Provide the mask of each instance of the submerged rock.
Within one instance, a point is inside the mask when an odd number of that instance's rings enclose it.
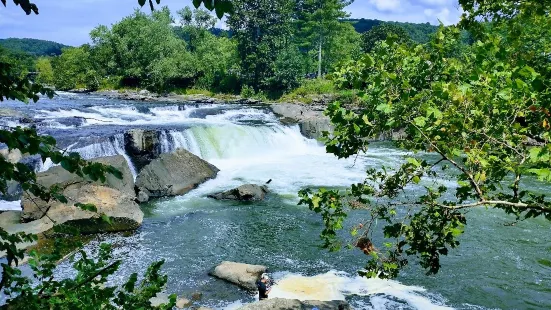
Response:
[[[122,172],[123,179],[119,180],[114,175],[107,175],[105,183],[90,180],[70,173],[61,167],[54,167],[45,172],[37,174],[37,182],[44,186],[49,187],[54,185],[58,186],[63,195],[70,201],[67,205],[58,201],[47,202],[28,193],[23,194],[22,205],[23,210],[22,221],[40,226],[43,231],[51,229],[54,224],[76,225],[82,233],[92,233],[133,230],[141,225],[143,218],[143,213],[135,202],[134,184],[132,175],[125,158],[121,155],[95,159],[93,161],[114,166]],[[75,203],[94,204],[98,212],[85,211],[74,206]],[[104,222],[101,218],[102,213],[111,217],[111,224]]]
[[[250,201],[260,201],[264,199],[266,194],[268,193],[268,189],[266,185],[261,186],[252,184],[246,184],[231,190],[207,196],[219,200],[227,200]]]
[[[246,305],[237,309],[242,310],[298,310],[318,308],[320,310],[350,310],[352,309],[346,301],[302,301],[294,299],[273,298],[260,301]]]
[[[187,308],[193,305],[193,302],[188,299],[184,298],[181,298],[177,300],[176,304],[176,308],[181,309]]]
[[[267,271],[267,267],[260,265],[252,265],[241,263],[227,261],[223,261],[220,265],[216,266],[213,270],[209,272],[209,276],[210,275],[229,282],[237,285],[248,290],[256,290],[256,282],[260,277],[263,273]]]
[[[157,293],[157,295],[156,296],[151,298],[149,301],[152,307],[157,307],[164,304],[168,304],[170,301],[170,295],[165,293]]]
[[[174,153],[168,154],[162,154],[156,159],[152,161],[140,171],[136,180],[136,186],[148,190],[151,197],[158,197],[182,195],[195,188],[202,183],[215,177],[218,173],[219,169],[184,149],[177,149]]]

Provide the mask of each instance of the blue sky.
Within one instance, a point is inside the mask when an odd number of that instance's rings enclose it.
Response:
[[[89,41],[88,34],[96,26],[102,24],[109,25],[132,13],[137,6],[137,0],[34,0],[40,10],[40,16],[26,16],[21,9],[8,0],[7,9],[0,5],[0,38],[17,37],[35,38],[49,40],[71,45],[80,45]],[[445,24],[452,24],[457,22],[461,13],[456,0],[355,0],[355,2],[347,8],[353,18],[367,18],[391,21],[428,22],[432,24],[438,24],[438,19]],[[171,10],[175,11],[187,5],[191,5],[191,0],[162,0],[160,4],[169,6]]]

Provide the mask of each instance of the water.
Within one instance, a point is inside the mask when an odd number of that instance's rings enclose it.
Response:
[[[266,108],[232,105],[180,105],[156,103],[131,103],[88,96],[64,96],[53,100],[45,100],[35,105],[8,104],[35,119],[40,132],[54,135],[62,147],[78,152],[86,158],[119,154],[125,155],[122,134],[131,127],[160,130],[162,139],[161,151],[169,152],[182,146],[220,168],[219,175],[186,195],[152,202],[142,207],[146,216],[142,227],[132,236],[108,235],[100,236],[87,248],[92,251],[97,242],[108,241],[116,244],[116,256],[124,260],[124,267],[112,278],[112,283],[120,283],[132,272],[143,272],[151,262],[161,259],[166,261],[164,270],[169,276],[168,293],[189,294],[198,290],[204,293],[200,304],[223,309],[232,309],[255,300],[255,296],[207,275],[208,270],[223,260],[267,265],[277,282],[270,297],[310,299],[345,299],[358,309],[551,309],[551,269],[545,262],[551,255],[550,224],[542,219],[521,222],[512,228],[503,225],[514,220],[497,211],[475,210],[468,214],[468,230],[461,239],[462,245],[442,260],[442,272],[436,276],[427,276],[413,264],[395,281],[359,278],[356,273],[368,259],[359,251],[345,251],[329,253],[319,248],[322,225],[319,216],[297,204],[297,191],[306,187],[340,187],[361,181],[366,167],[396,166],[406,154],[386,144],[377,144],[364,156],[347,160],[339,160],[325,153],[324,148],[315,141],[302,137],[297,127],[282,126]],[[223,202],[205,198],[208,194],[232,188],[245,183],[263,183],[270,179],[271,194],[264,202],[250,203]],[[347,224],[358,223],[365,213],[359,210],[350,214]],[[62,264],[59,275],[69,276],[72,272],[69,264]],[[18,119],[0,119],[0,125],[17,124]]]

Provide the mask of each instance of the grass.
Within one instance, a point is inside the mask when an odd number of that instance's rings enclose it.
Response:
[[[283,95],[279,100],[281,102],[300,102],[309,104],[322,95],[335,94],[337,91],[332,81],[323,79],[316,79],[314,80],[306,80],[302,83],[300,87],[288,93]]]

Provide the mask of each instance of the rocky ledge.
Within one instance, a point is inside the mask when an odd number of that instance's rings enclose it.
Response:
[[[54,167],[45,172],[37,173],[37,183],[46,187],[57,186],[68,200],[67,204],[57,201],[47,202],[28,193],[23,194],[22,205],[22,211],[21,220],[31,227],[41,227],[40,231],[33,231],[37,233],[51,229],[54,224],[76,225],[82,233],[91,233],[133,230],[141,225],[143,218],[143,214],[138,205],[134,202],[135,196],[133,177],[129,167],[124,157],[119,155],[110,157],[99,158],[91,161],[113,166],[122,172],[123,179],[121,180],[112,175],[107,175],[105,183],[80,177],[67,171],[60,166]],[[73,205],[77,203],[94,204],[98,212],[85,211]],[[101,218],[102,213],[112,218],[110,223],[104,222]]]
[[[346,301],[303,301],[292,299],[274,298],[272,299],[268,299],[253,303],[244,306],[238,309],[241,310],[310,310],[316,308],[320,310],[350,310],[352,309]]]
[[[331,132],[333,131],[333,127],[328,117],[323,114],[325,107],[324,105],[285,104],[271,104],[270,106],[274,114],[275,114],[279,117],[281,122],[285,124],[298,124],[301,132],[304,136],[313,139],[317,139],[321,138],[324,131]]]

